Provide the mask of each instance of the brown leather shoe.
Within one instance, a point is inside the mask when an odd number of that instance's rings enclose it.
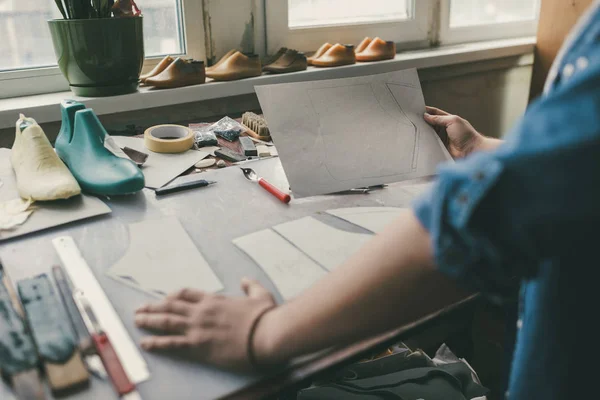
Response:
[[[332,47],[321,56],[317,59],[313,59],[313,65],[317,67],[330,67],[346,65],[353,64],[356,62],[356,58],[353,45],[342,45],[338,43]]]
[[[205,83],[205,67],[203,61],[189,60],[185,60],[177,57],[165,70],[156,76],[146,79],[146,84],[158,88],[173,88]]]
[[[222,57],[220,58],[218,62],[211,66],[207,67],[206,68],[206,72],[213,70],[223,63],[226,60],[238,50],[235,49],[231,49]]]
[[[372,61],[378,61],[392,59],[396,56],[396,47],[395,42],[391,41],[385,41],[378,37],[374,38],[364,50],[356,53],[356,57],[357,61],[361,62]]]
[[[273,64],[275,62],[289,50],[285,47],[281,47],[275,54],[270,57],[263,59],[262,65],[266,66],[267,65]]]
[[[307,64],[310,65],[314,65],[312,61],[320,57],[333,46],[333,45],[329,43],[325,43],[310,57],[307,58]]]
[[[170,56],[166,56],[149,72],[148,73],[143,75],[139,78],[141,83],[145,83],[146,79],[153,77],[159,74],[167,68],[174,60],[174,58]]]
[[[307,59],[304,53],[299,52],[295,50],[287,50],[284,54],[279,57],[276,61],[271,64],[267,65],[263,67],[263,71],[274,73],[286,73],[304,70],[308,69],[307,68]]]
[[[212,69],[211,71],[207,72],[207,76],[219,81],[225,81],[236,80],[251,77],[260,76],[262,72],[261,64],[258,55],[254,54],[250,55],[246,55],[238,51],[237,51],[216,68]]]
[[[371,43],[373,39],[369,37],[365,37],[359,44],[355,49],[355,53],[357,54],[365,50],[370,43]]]

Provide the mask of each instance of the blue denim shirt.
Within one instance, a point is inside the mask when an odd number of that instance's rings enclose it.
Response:
[[[544,96],[532,103],[521,120],[496,151],[475,153],[463,160],[441,167],[433,189],[415,203],[415,213],[432,238],[436,262],[440,270],[473,289],[482,291],[497,301],[502,301],[520,284],[521,302],[517,324],[518,330],[508,388],[508,398],[515,400],[559,399],[598,398],[598,367],[591,367],[600,357],[600,324],[597,320],[600,288],[600,165],[600,8],[597,1],[583,24],[562,53],[549,80]]]

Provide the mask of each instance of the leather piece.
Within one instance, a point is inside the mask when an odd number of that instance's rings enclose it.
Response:
[[[32,339],[28,331],[24,322],[13,306],[13,302],[9,290],[4,283],[4,270],[0,264],[0,367],[6,375],[11,376],[37,367],[38,361],[37,353]]]
[[[159,74],[167,68],[174,60],[174,58],[170,56],[166,56],[148,73],[141,76],[140,77],[140,82],[145,83],[146,79],[153,77]]]
[[[246,55],[238,51],[235,52],[235,53],[225,60],[217,67],[206,73],[207,76],[218,81],[228,81],[241,79],[251,77],[260,76],[262,73],[261,63],[258,55]]]
[[[36,277],[22,280],[18,282],[18,292],[26,314],[29,325],[31,327],[37,350],[42,360],[58,364],[64,364],[74,355],[76,344],[69,321],[62,305],[58,300],[54,292],[51,282],[45,273]]]
[[[321,56],[317,58],[312,61],[313,65],[317,67],[330,67],[346,65],[352,64],[356,63],[356,58],[353,45],[342,45],[338,43],[333,46],[328,50]]]
[[[366,45],[364,49],[359,51],[357,47],[356,54],[356,60],[360,62],[377,61],[393,59],[396,53],[396,44],[392,41],[385,41],[378,37],[376,37]],[[363,44],[361,41],[361,45]]]
[[[304,53],[299,52],[295,50],[288,49],[277,59],[272,63],[263,67],[263,71],[274,73],[286,73],[299,71],[307,69],[307,59]]]
[[[159,74],[153,77],[146,79],[145,83],[150,86],[162,89],[167,88],[174,88],[205,83],[205,67],[203,61],[187,60],[177,58],[163,71]]]
[[[322,56],[325,52],[329,50],[333,45],[329,43],[324,43],[312,56],[307,58],[307,64],[309,65],[313,65],[313,61],[318,58]]]
[[[55,150],[71,171],[84,192],[101,195],[118,195],[134,193],[143,189],[145,183],[144,176],[135,163],[128,159],[117,157],[104,146],[105,139],[108,135],[92,109],[86,109],[83,104],[73,101],[63,101],[61,105],[62,117],[62,125],[55,144]]]
[[[283,55],[289,50],[285,47],[281,47],[274,55],[265,59],[264,60],[263,65],[267,66],[268,65],[272,64],[275,62]]]

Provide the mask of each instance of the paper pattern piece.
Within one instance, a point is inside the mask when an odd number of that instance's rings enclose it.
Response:
[[[35,210],[22,224],[14,226],[11,230],[0,230],[0,241],[57,226],[83,219],[110,213],[110,208],[97,198],[85,195],[79,195],[66,200],[57,200],[49,202],[37,202],[34,204]],[[19,197],[18,193],[15,176],[10,163],[10,149],[0,149],[0,179],[4,184],[0,189],[0,202],[11,201]]]
[[[311,217],[306,217],[300,219],[274,226],[273,229],[315,261],[328,270],[332,270],[343,263],[348,258],[359,250],[366,242],[372,238],[372,235],[344,231],[328,225]]]
[[[385,229],[389,224],[399,217],[402,212],[407,209],[402,208],[388,207],[354,207],[350,208],[344,208],[329,210],[325,211],[330,214],[375,233],[379,233]]]
[[[433,175],[438,164],[452,159],[435,132],[423,119],[425,104],[416,68],[375,75],[331,80],[258,86],[256,92],[294,195],[300,197],[337,192],[356,188],[400,181]]]
[[[289,300],[299,294],[327,273],[324,269],[279,235],[270,229],[266,229],[234,240],[233,243],[247,254],[261,267],[271,280],[283,298]]]
[[[149,154],[149,156],[144,164],[141,168],[145,178],[145,187],[153,189],[160,188],[168,183],[196,164],[198,162],[214,152],[215,147],[205,147],[200,150],[196,150],[190,149],[185,152],[176,154],[156,153],[149,150],[145,147],[143,139],[134,137],[118,136],[111,136],[119,147],[127,147]]]
[[[223,286],[176,217],[167,217],[160,219],[144,221],[129,225],[130,244],[126,254],[106,273],[111,277],[134,288],[155,296],[163,296],[180,289],[188,287],[208,292],[216,292],[223,289]]]

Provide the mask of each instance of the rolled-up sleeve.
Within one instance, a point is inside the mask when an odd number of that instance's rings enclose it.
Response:
[[[499,300],[512,293],[516,280],[534,276],[542,260],[566,254],[575,243],[595,237],[600,223],[600,92],[597,85],[582,86],[534,104],[508,140],[497,151],[476,153],[466,159],[439,167],[437,179],[432,188],[414,204],[414,213],[431,236],[436,264],[442,272],[460,281],[472,289],[483,291]]]

